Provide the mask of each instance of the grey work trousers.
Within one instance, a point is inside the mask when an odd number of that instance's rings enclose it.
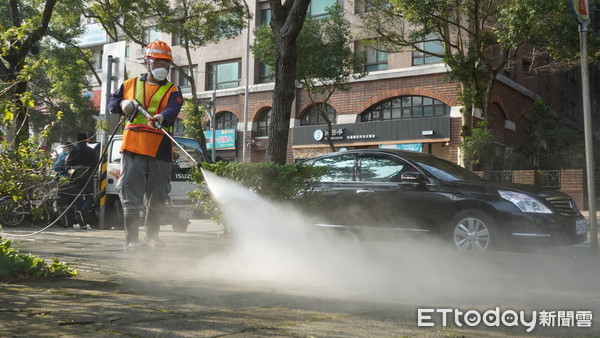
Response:
[[[131,153],[127,152],[123,152],[122,161],[122,168],[121,175],[117,184],[117,190],[119,194],[123,208],[125,219],[132,219],[131,216],[135,214],[139,215],[141,211],[145,210],[145,224],[146,237],[150,239],[154,238],[157,239],[161,223],[160,219],[171,189],[170,180],[172,166],[171,162],[164,161],[148,156]],[[124,228],[127,230],[127,223]]]

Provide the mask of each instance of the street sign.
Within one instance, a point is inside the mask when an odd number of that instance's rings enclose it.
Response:
[[[576,19],[581,25],[589,23],[590,18],[589,17],[589,5],[588,0],[571,0],[572,7],[576,17]]]
[[[100,115],[103,119],[108,120],[107,103],[107,99],[118,87],[124,80],[125,70],[125,59],[126,41],[118,41],[120,42],[110,43],[103,45],[103,52],[102,67],[103,71],[102,76],[102,92],[100,108]],[[112,56],[112,62],[109,66],[109,56]],[[111,79],[106,79],[109,74],[111,75]],[[112,67],[110,72],[108,71],[108,67]]]

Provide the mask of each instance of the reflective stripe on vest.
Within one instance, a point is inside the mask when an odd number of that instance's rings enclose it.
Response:
[[[149,107],[145,107],[148,112],[153,116],[157,114],[157,110],[166,93],[173,87],[173,83],[169,82],[160,87],[155,93],[151,100]],[[143,129],[147,130],[151,132],[158,132],[148,126],[148,120],[142,113],[138,113],[136,117],[133,121],[127,121],[124,129]],[[138,77],[135,86],[135,93],[136,99],[143,107],[146,104],[144,96],[144,92],[145,82]],[[172,132],[173,127],[168,128],[164,128],[168,130],[166,131]]]

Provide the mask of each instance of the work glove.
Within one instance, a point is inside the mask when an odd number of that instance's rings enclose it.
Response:
[[[158,126],[156,126],[154,122],[156,122],[162,126],[162,124],[164,121],[164,116],[162,116],[161,114],[157,114],[148,120],[148,125],[153,128],[158,130]]]
[[[124,114],[130,116],[134,113],[136,109],[132,100],[122,100],[120,104],[120,106]]]

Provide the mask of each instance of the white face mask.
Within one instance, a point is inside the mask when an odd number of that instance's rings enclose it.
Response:
[[[161,81],[165,80],[168,73],[168,70],[165,68],[155,68],[157,69],[152,69],[151,72],[154,78],[160,81]]]

